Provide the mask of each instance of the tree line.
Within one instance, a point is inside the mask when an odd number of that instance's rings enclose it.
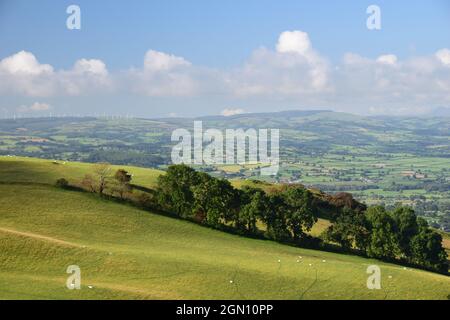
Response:
[[[94,168],[94,172],[85,176],[81,183],[84,190],[131,201],[147,208],[156,209],[214,228],[250,236],[261,236],[275,241],[307,246],[312,245],[324,248],[328,244],[338,245],[341,251],[356,252],[365,256],[390,261],[400,261],[444,273],[448,272],[447,255],[442,245],[442,236],[430,228],[425,220],[417,217],[413,210],[407,207],[398,207],[390,211],[381,206],[366,207],[351,199],[344,199],[342,206],[330,216],[332,224],[318,239],[307,234],[317,221],[320,209],[314,195],[302,185],[286,185],[268,191],[255,187],[234,188],[227,179],[216,178],[185,165],[171,165],[164,175],[159,176],[156,189],[134,195],[131,183],[132,176],[122,168],[112,174],[110,166],[106,164],[97,164]],[[57,184],[64,187],[59,179]]]
[[[448,269],[447,254],[442,246],[442,236],[430,228],[426,220],[417,216],[410,207],[398,207],[390,211],[381,206],[374,206],[368,208],[365,212],[361,213],[344,208],[341,214],[334,219],[333,223],[326,231],[323,236],[324,240],[337,243],[343,248],[347,250],[355,248],[367,256],[384,260],[393,261],[397,260],[447,274]]]

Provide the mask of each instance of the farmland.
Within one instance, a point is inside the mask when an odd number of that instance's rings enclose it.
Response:
[[[0,155],[18,155],[69,161],[94,162],[104,161],[120,165],[130,165],[165,169],[171,162],[171,150],[175,143],[171,141],[171,132],[178,128],[192,129],[194,120],[202,120],[204,128],[216,128],[222,130],[230,128],[280,128],[280,171],[275,177],[260,176],[258,167],[251,165],[223,165],[197,166],[198,170],[203,170],[213,175],[243,181],[251,179],[264,180],[273,183],[300,183],[332,193],[342,191],[350,192],[359,200],[368,204],[381,204],[392,207],[399,203],[413,207],[419,215],[424,216],[434,227],[449,231],[450,199],[450,131],[448,118],[389,118],[365,117],[326,111],[290,111],[278,113],[258,114],[245,114],[229,117],[177,118],[155,119],[79,118],[39,118],[0,120]]]

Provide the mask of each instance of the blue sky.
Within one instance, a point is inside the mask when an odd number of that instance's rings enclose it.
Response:
[[[30,89],[35,81],[31,81],[25,90],[13,88],[1,92],[0,108],[9,113],[22,107],[22,111],[47,111],[51,109],[54,113],[88,113],[93,111],[124,114],[124,109],[138,115],[148,116],[217,114],[226,109],[246,112],[321,107],[366,114],[371,112],[390,113],[392,109],[408,114],[407,106],[413,106],[410,113],[425,112],[431,107],[450,105],[449,97],[441,92],[423,92],[418,99],[408,100],[406,91],[398,91],[409,83],[400,83],[400,76],[406,73],[410,79],[417,77],[424,71],[413,70],[414,58],[419,63],[436,55],[439,50],[450,48],[450,2],[445,0],[423,1],[276,1],[258,0],[236,1],[42,1],[0,0],[0,60],[24,51],[33,55],[39,64],[51,66],[55,73],[72,68],[79,59],[95,59],[103,62],[115,86],[124,87],[120,83],[145,82],[144,86],[154,86],[162,90],[133,89],[125,90],[111,89],[86,92],[80,88],[93,87],[94,80],[83,86],[77,78],[77,93],[64,94]],[[307,34],[307,42],[311,43],[311,53],[297,59],[292,70],[270,68],[249,75],[244,66],[264,67],[265,63],[251,58],[262,46],[268,50],[260,59],[268,59],[267,65],[275,66],[289,57],[274,57],[281,33],[296,30]],[[144,72],[128,77],[129,70],[143,68],[145,54],[150,50],[185,60],[187,64],[176,64],[176,68],[190,68],[170,75],[148,75]],[[361,78],[369,87],[358,87],[355,92],[368,97],[354,102],[350,96],[352,81],[346,81],[347,87],[343,87],[339,79],[364,77],[366,73],[377,74],[377,85],[390,85],[383,100],[383,90],[373,91],[372,79]],[[81,30],[67,30],[66,25],[66,9],[71,3],[81,7]],[[381,30],[367,30],[366,25],[366,8],[373,3],[381,8]],[[446,88],[448,77],[446,51],[441,51],[442,70],[436,66],[428,76]],[[291,70],[311,74],[324,73],[327,78],[327,87],[321,85],[321,90],[306,87],[310,79],[302,79]],[[399,67],[398,71],[379,69],[370,62],[384,55],[394,55]],[[348,53],[356,54],[367,63],[353,75],[348,74],[350,68],[341,65]],[[268,88],[271,94],[237,93],[233,90],[223,90],[222,80],[236,83],[233,87]],[[179,81],[196,92],[161,89],[169,79]],[[272,71],[276,75],[286,73],[285,77],[261,83],[256,75],[261,74],[269,78]],[[24,80],[12,79],[0,75],[0,81],[22,85]],[[33,103],[46,104],[49,108],[29,108]],[[63,81],[60,76],[54,82],[69,82],[65,74]],[[211,78],[221,78],[214,88]],[[286,82],[286,86],[275,90],[281,81]],[[239,78],[245,78],[245,84],[239,83]],[[345,67],[347,71],[334,74]],[[195,84],[187,85],[187,78]],[[299,87],[299,92],[289,89]],[[421,96],[429,94],[430,100]]]

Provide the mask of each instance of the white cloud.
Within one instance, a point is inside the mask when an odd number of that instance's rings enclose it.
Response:
[[[166,71],[171,70],[178,67],[189,66],[192,64],[183,58],[182,57],[178,57],[174,55],[164,53],[153,50],[149,50],[145,55],[144,62],[144,66],[145,70],[152,72],[153,71]]]
[[[131,69],[126,72],[126,81],[131,92],[142,94],[153,97],[188,97],[212,94],[224,94],[226,89],[224,81],[226,72],[208,68],[192,65],[188,60],[171,54],[150,50],[145,54],[144,61],[144,65],[142,69]]]
[[[95,75],[103,76],[107,76],[108,74],[105,63],[100,60],[94,59],[81,59],[76,62],[73,68],[73,72],[75,73],[82,74],[89,73]]]
[[[435,105],[444,105],[450,103],[450,70],[442,66],[435,56],[424,56],[401,60],[393,55],[383,55],[374,60],[353,54],[347,54],[344,58],[344,62],[334,74],[332,80],[339,95],[335,100],[337,104],[345,105],[351,108],[350,111],[368,111],[372,113],[406,114],[417,114],[426,112],[428,107]],[[367,105],[383,106],[370,109]]]
[[[59,85],[64,92],[69,95],[80,95],[110,90],[113,85],[113,81],[111,78],[104,62],[97,59],[81,59],[76,61],[72,69],[60,71],[58,74],[57,79]]]
[[[380,64],[394,65],[396,64],[398,59],[397,59],[396,55],[390,54],[386,55],[382,55],[377,58],[377,62],[382,63]]]
[[[276,51],[261,48],[255,51],[243,67],[236,69],[231,75],[228,82],[232,88],[233,92],[240,96],[248,96],[257,95],[266,96],[270,95],[295,96],[308,96],[331,90],[328,82],[329,72],[328,62],[313,49],[307,33],[300,31],[287,31],[280,34],[276,48]]]
[[[306,55],[312,49],[311,44],[309,37],[307,33],[302,31],[285,31],[280,34],[276,48],[277,52],[284,53],[296,53],[302,55]]]
[[[242,103],[271,105],[276,107],[321,106],[354,112],[364,112],[419,113],[433,105],[450,105],[450,50],[445,48],[427,56],[418,56],[407,59],[400,59],[392,53],[370,58],[353,53],[345,53],[342,62],[331,65],[326,58],[316,51],[307,33],[299,30],[281,32],[274,49],[260,48],[255,50],[244,64],[227,71],[194,65],[185,58],[172,54],[150,50],[145,53],[142,67],[110,73],[103,61],[96,59],[80,59],[68,70],[57,70],[49,64],[40,63],[33,53],[22,51],[0,60],[0,94],[43,97],[56,96],[93,95],[106,92],[113,94],[134,94],[152,97],[195,97],[209,102],[209,97]],[[231,115],[244,110],[229,108],[221,111],[225,115]],[[383,106],[375,109],[368,106]]]
[[[244,110],[240,108],[232,109],[227,108],[221,111],[221,115],[226,116],[226,117],[236,115],[245,113],[245,110]]]
[[[19,94],[34,96],[46,96],[51,94],[54,90],[54,80],[53,82],[54,72],[53,67],[47,64],[40,64],[33,54],[23,51],[21,51],[11,56],[7,57],[0,61],[0,91],[11,92]]]
[[[0,61],[0,69],[8,73],[13,74],[34,75],[38,75],[44,73],[53,73],[53,67],[47,64],[40,64],[37,60],[34,55],[25,51],[21,51],[17,53]]]
[[[144,61],[144,65],[143,69],[133,69],[128,71],[128,77],[132,91],[150,96],[188,96],[196,94],[201,87],[195,78],[196,68],[192,67],[191,63],[183,58],[174,55],[152,50],[150,50],[145,54]]]
[[[83,59],[78,60],[70,70],[55,70],[50,64],[41,64],[31,52],[21,51],[0,61],[0,91],[22,95],[42,97],[57,95],[78,95],[90,92],[97,92],[111,86],[111,80],[105,65],[101,60],[91,59],[93,60]]]
[[[436,52],[435,56],[436,56],[439,61],[443,64],[447,66],[450,66],[450,50],[446,48],[445,48]]]

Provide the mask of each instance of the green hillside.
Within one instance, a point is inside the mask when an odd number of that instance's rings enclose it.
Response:
[[[79,182],[85,174],[92,172],[93,164],[89,163],[56,161],[24,157],[16,157],[0,156],[0,183],[32,183],[49,184],[53,185],[58,178],[65,178],[72,182]],[[112,169],[122,168],[133,174],[133,183],[146,187],[151,187],[155,185],[157,178],[163,171],[153,169],[127,166],[121,165],[113,165]]]
[[[450,293],[450,277],[358,257],[297,248],[268,241],[251,239],[228,234],[191,223],[147,212],[125,205],[102,199],[92,194],[59,189],[51,185],[58,178],[79,179],[90,165],[75,163],[55,164],[48,160],[2,157],[0,164],[0,299],[7,299],[256,299],[446,299]],[[368,290],[366,286],[366,267],[372,264],[380,265],[382,272],[382,290]],[[127,168],[132,174],[135,183],[151,187],[160,171],[139,168]],[[70,265],[80,265],[82,276],[82,290],[69,290],[64,286],[67,278],[66,268]]]

